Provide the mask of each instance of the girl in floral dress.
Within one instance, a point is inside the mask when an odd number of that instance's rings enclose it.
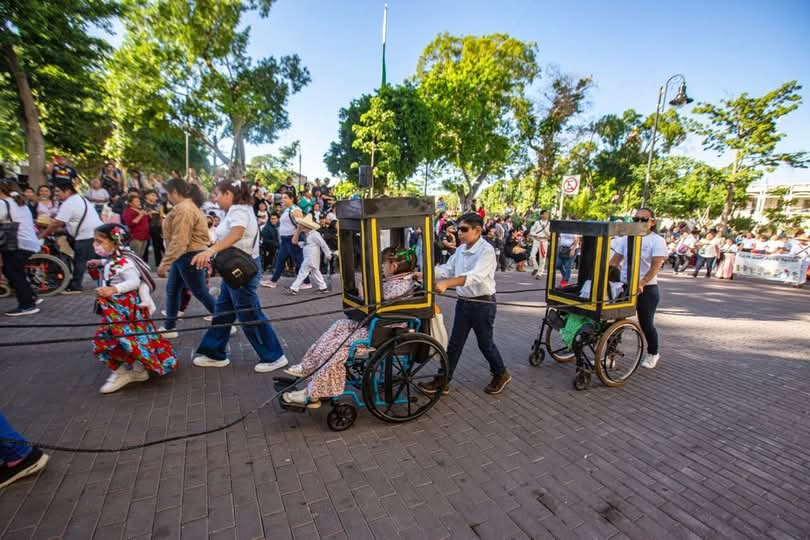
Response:
[[[306,405],[310,408],[319,408],[321,399],[342,395],[346,379],[345,363],[348,358],[350,345],[354,341],[368,338],[368,328],[351,319],[342,319],[334,322],[330,327],[306,352],[300,364],[291,367],[284,372],[294,377],[302,377],[316,370],[328,359],[328,363],[313,375],[306,388],[298,391],[286,392],[282,395],[282,400],[289,404]],[[383,299],[389,300],[408,294],[415,289],[415,276],[414,271],[417,262],[415,252],[399,252],[397,248],[390,247],[382,251],[383,269]],[[357,290],[363,290],[361,285]]]
[[[150,372],[161,376],[173,371],[176,365],[175,354],[169,342],[156,333],[156,329],[150,317],[154,305],[149,294],[154,290],[154,284],[146,264],[125,245],[127,231],[122,225],[110,223],[102,225],[95,230],[94,249],[103,260],[88,262],[88,269],[92,277],[101,283],[97,289],[96,310],[102,317],[102,323],[94,336],[94,355],[113,372],[99,391],[105,394],[114,392],[133,382],[142,382],[148,380]]]

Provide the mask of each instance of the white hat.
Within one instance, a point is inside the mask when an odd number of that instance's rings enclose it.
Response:
[[[318,230],[321,226],[315,222],[310,214],[306,214],[302,217],[297,219],[297,223],[303,227],[313,230]]]

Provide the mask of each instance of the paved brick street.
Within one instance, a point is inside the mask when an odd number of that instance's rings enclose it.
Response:
[[[665,276],[658,320],[663,357],[656,371],[640,370],[624,388],[610,390],[596,383],[588,393],[572,390],[573,366],[545,363],[537,369],[528,365],[527,354],[543,310],[500,306],[495,336],[515,381],[497,398],[482,393],[489,371],[471,336],[451,392],[426,417],[408,424],[388,426],[363,411],[353,428],[339,434],[329,431],[324,420],[329,407],[303,414],[283,413],[275,403],[226,432],[119,454],[54,454],[45,472],[0,491],[0,537],[8,540],[24,538],[257,538],[402,539],[481,538],[810,538],[810,291],[752,281],[727,282]],[[0,407],[19,431],[34,440],[87,447],[123,445],[217,426],[262,403],[272,392],[272,375],[253,373],[254,353],[241,333],[232,339],[231,366],[224,369],[193,368],[189,357],[202,332],[188,332],[175,342],[182,365],[176,373],[105,396],[97,392],[108,373],[92,356],[89,343],[0,349]],[[291,360],[297,360],[331,320],[316,313],[339,308],[338,298],[268,311],[270,317],[310,313],[313,317],[275,325]],[[94,322],[91,295],[46,299],[41,316],[0,322]],[[92,335],[94,328],[0,330],[0,342]],[[501,291],[540,286],[526,274],[498,274]],[[499,296],[499,300],[543,303],[541,291]],[[282,290],[263,289],[263,304],[291,301]],[[441,299],[448,327],[452,321],[452,300]],[[14,306],[12,299],[0,299],[0,310]],[[181,322],[180,328],[201,325],[199,320]]]

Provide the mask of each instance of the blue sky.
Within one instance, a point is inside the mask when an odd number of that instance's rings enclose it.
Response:
[[[788,150],[810,149],[810,1],[682,0],[673,2],[589,1],[473,0],[389,0],[387,70],[389,83],[397,83],[413,74],[421,51],[440,32],[478,35],[503,31],[517,38],[537,42],[541,65],[557,65],[563,72],[592,76],[596,83],[584,120],[631,107],[644,114],[654,112],[658,88],[674,72],[686,75],[689,94],[698,101],[715,101],[745,92],[758,96],[793,78],[803,84],[803,105],[779,126],[788,134],[782,148]],[[254,57],[298,53],[311,73],[312,83],[288,102],[292,128],[282,133],[276,145],[249,147],[248,157],[300,138],[303,145],[303,173],[313,178],[328,175],[321,157],[337,134],[337,112],[355,97],[379,87],[383,0],[277,0],[267,19],[252,15],[245,21],[252,26],[250,51]],[[680,152],[721,163],[715,157],[701,154],[699,140],[689,140]],[[810,171],[778,172],[776,176],[810,183]]]

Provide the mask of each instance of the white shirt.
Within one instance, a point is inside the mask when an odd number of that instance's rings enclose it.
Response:
[[[245,230],[242,237],[232,246],[241,250],[255,258],[259,256],[258,223],[250,205],[232,205],[216,229],[216,235],[217,241],[221,241],[230,234],[232,228],[236,226],[244,227]]]
[[[293,223],[294,218],[289,214],[299,208],[293,205],[283,210],[279,220],[279,236],[292,236],[295,232],[298,226]]]
[[[639,268],[639,281],[650,271],[653,257],[667,257],[667,249],[665,240],[655,232],[651,232],[642,238]],[[627,283],[627,264],[625,264],[627,256],[627,241],[622,244],[615,246],[617,249],[617,253],[623,257],[623,262],[621,270],[621,281]],[[657,275],[646,284],[650,285],[657,285]]]
[[[494,248],[482,237],[469,249],[466,244],[462,244],[450,258],[446,264],[440,265],[435,268],[436,278],[441,279],[465,276],[466,278],[464,286],[456,287],[458,297],[474,297],[492,295],[496,293],[496,286],[494,276],[497,264],[497,260]]]
[[[42,241],[38,239],[31,212],[26,205],[20,206],[12,199],[8,198],[0,199],[0,222],[12,221],[19,224],[17,234],[17,239],[18,249],[36,253],[40,251],[42,245]],[[11,215],[9,220],[9,210]]]
[[[576,235],[567,233],[560,233],[558,239],[560,247],[572,247],[576,240]]]
[[[530,230],[530,234],[532,237],[536,237],[540,239],[544,239],[548,238],[549,232],[549,222],[545,221],[537,220],[533,224]]]
[[[751,238],[744,238],[742,241],[742,248],[745,249],[750,250],[754,248],[755,244],[755,239]]]
[[[87,191],[86,196],[88,199],[92,199],[101,202],[105,202],[109,201],[110,196],[107,190],[103,188],[98,189],[91,189]]]
[[[201,209],[207,217],[210,212],[214,212],[221,221],[225,217],[225,212],[219,208],[218,204],[210,201],[206,201],[201,205]]]
[[[304,234],[306,235],[305,242],[303,249],[304,258],[307,259],[315,264],[319,264],[320,260],[319,253],[322,251],[325,257],[331,256],[331,251],[326,243],[323,239],[321,234],[316,230],[306,230]]]
[[[69,234],[77,240],[93,239],[95,229],[103,224],[93,204],[77,194],[73,194],[69,198],[62,202],[57,214],[56,219],[66,224],[66,228]],[[83,221],[82,218],[85,212],[85,203],[87,211]],[[80,230],[76,230],[81,221],[81,226]]]

